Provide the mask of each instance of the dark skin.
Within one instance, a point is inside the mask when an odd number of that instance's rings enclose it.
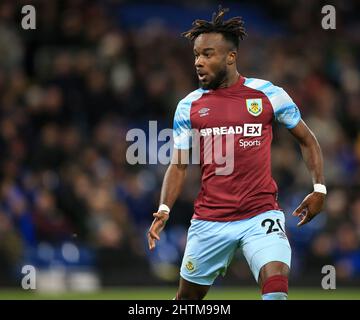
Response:
[[[206,33],[198,36],[194,43],[195,67],[199,78],[200,86],[205,89],[227,88],[237,82],[239,75],[236,64],[237,52],[236,48],[219,33]],[[317,183],[324,184],[323,167],[323,162],[321,150],[316,138],[306,124],[301,120],[294,128],[289,130],[298,142],[301,149],[303,158],[312,177],[313,184]],[[186,175],[187,164],[181,159],[188,159],[188,151],[175,149],[173,155],[173,159],[166,172],[163,183],[161,192],[160,203],[167,204],[171,209],[181,191]],[[325,199],[325,195],[317,192],[313,192],[306,196],[300,205],[294,210],[293,215],[300,218],[298,225],[300,227],[313,219],[316,215],[320,213],[323,207]],[[194,300],[203,299],[209,290],[210,286],[199,285],[188,281],[180,277],[179,288],[177,294],[177,299],[185,299]],[[148,232],[148,241],[150,250],[154,250],[157,240],[160,240],[160,234],[164,227],[169,216],[166,212],[161,211],[153,214],[154,220]],[[261,268],[258,281],[260,288],[265,281],[270,277],[276,275],[281,275],[288,277],[290,269],[287,265],[278,261],[273,261],[265,265]]]

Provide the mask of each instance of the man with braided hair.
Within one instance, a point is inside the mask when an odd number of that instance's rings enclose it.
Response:
[[[218,12],[214,14],[212,21],[196,20],[193,24],[193,28],[182,34],[193,42],[195,65],[200,87],[179,102],[174,117],[174,146],[173,159],[166,172],[162,186],[160,204],[148,233],[149,249],[153,250],[169,216],[170,209],[174,204],[182,188],[186,172],[189,150],[194,147],[195,139],[194,131],[199,133],[199,141],[201,176],[201,189],[196,199],[180,274],[180,283],[175,299],[203,299],[218,275],[224,275],[237,249],[241,249],[262,292],[262,299],[280,300],[287,299],[291,250],[285,231],[285,217],[277,202],[277,186],[271,175],[271,157],[272,123],[278,122],[284,125],[299,143],[305,163],[312,177],[314,191],[307,196],[292,214],[300,218],[299,227],[308,222],[320,212],[324,204],[326,191],[324,183],[322,153],[315,136],[302,120],[298,107],[284,90],[268,81],[244,77],[238,72],[236,64],[239,41],[246,36],[243,20],[238,16],[224,22],[224,15],[227,10],[220,7]],[[224,151],[216,149],[216,141],[219,137],[222,143],[232,142],[225,149],[233,158],[232,172],[222,172],[215,161],[205,161],[207,156],[214,154],[214,158]]]

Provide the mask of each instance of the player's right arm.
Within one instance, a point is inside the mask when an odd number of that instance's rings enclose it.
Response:
[[[192,101],[191,95],[188,95],[186,99],[181,100],[178,105],[174,117],[173,130],[174,146],[172,158],[171,162],[165,174],[162,186],[160,200],[160,204],[164,204],[170,208],[173,206],[182,189],[185,178],[187,166],[189,162],[189,153],[192,143],[192,134],[190,116],[191,101]],[[169,217],[168,211],[159,211],[153,214],[154,218],[153,222],[148,232],[148,237],[149,249],[153,250],[155,247],[156,240],[160,240],[159,234],[163,229]]]
[[[172,160],[165,174],[163,181],[161,192],[160,200],[160,204],[166,204],[170,208],[172,208],[182,189],[186,175],[187,164],[185,159],[188,159],[189,154],[189,150],[174,149]],[[156,240],[160,240],[160,234],[164,227],[170,215],[165,211],[159,211],[153,214],[154,219],[150,228],[148,232],[148,239],[149,249],[153,250],[155,247]]]

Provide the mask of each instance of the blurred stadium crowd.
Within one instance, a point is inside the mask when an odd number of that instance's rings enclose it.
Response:
[[[192,211],[192,202],[199,188],[199,172],[196,166],[190,166],[185,188],[172,212],[166,231],[154,254],[148,253],[145,233],[152,220],[152,212],[157,208],[161,184],[166,165],[129,166],[126,161],[126,132],[132,128],[148,128],[148,120],[157,120],[159,128],[171,127],[173,114],[178,101],[197,87],[191,46],[179,36],[182,26],[167,20],[175,12],[187,29],[197,13],[208,19],[217,6],[217,2],[201,1],[196,5],[187,0],[180,6],[169,0],[165,6],[156,1],[152,5],[123,1],[4,1],[0,3],[0,261],[0,285],[18,285],[22,265],[31,263],[41,270],[86,270],[97,276],[102,285],[140,284],[176,282]],[[243,7],[230,3],[230,15],[243,15],[250,36],[241,44],[239,55],[239,70],[244,76],[267,79],[287,90],[299,107],[305,120],[318,138],[323,150],[328,194],[325,212],[299,230],[291,213],[312,188],[311,178],[303,163],[299,148],[290,134],[283,128],[275,127],[273,147],[273,176],[278,183],[280,203],[287,216],[287,232],[293,248],[293,283],[307,283],[320,284],[322,266],[329,264],[336,266],[338,279],[350,284],[360,279],[360,59],[360,21],[355,19],[360,6],[350,1],[333,2],[338,10],[337,30],[321,29],[321,6],[314,1],[274,1],[259,1],[257,5],[244,2]],[[254,281],[240,252],[228,272],[227,280],[237,284]],[[21,6],[32,3],[37,9],[37,30],[21,30]],[[141,14],[149,19],[140,20]]]

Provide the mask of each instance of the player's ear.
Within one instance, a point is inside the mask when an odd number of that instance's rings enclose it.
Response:
[[[230,51],[228,54],[227,59],[227,63],[228,65],[232,65],[232,64],[236,63],[237,52],[235,51]]]

